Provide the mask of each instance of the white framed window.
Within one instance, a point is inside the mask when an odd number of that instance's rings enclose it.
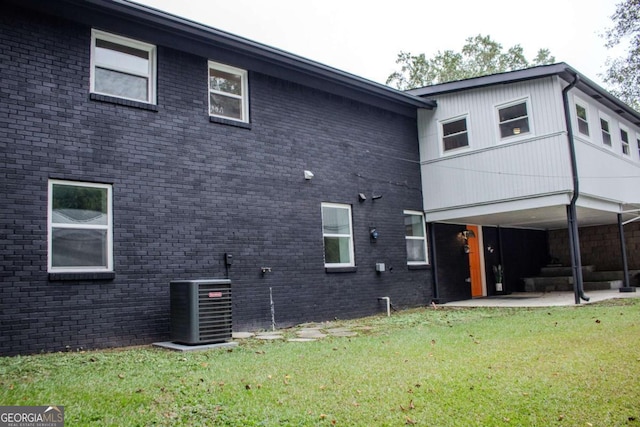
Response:
[[[324,257],[325,267],[355,267],[351,206],[346,204],[322,203],[322,217],[324,248]]]
[[[407,257],[407,265],[425,265],[429,263],[428,255],[426,229],[424,217],[422,212],[404,210],[404,218],[405,234]]]
[[[56,180],[50,180],[48,191],[48,272],[59,272],[113,271],[112,238],[112,185]]]
[[[603,145],[607,146],[608,147],[612,147],[612,141],[610,125],[610,121],[608,118],[600,116],[600,124],[602,141]]]
[[[578,132],[586,136],[589,136],[589,126],[587,109],[587,105],[580,102],[576,101],[575,106],[577,123],[578,125]]]
[[[639,157],[640,155],[640,136],[637,135],[636,138],[638,150]]]
[[[441,124],[442,146],[443,152],[447,152],[458,149],[468,147],[469,145],[469,137],[467,123],[467,116],[458,117],[442,121]]]
[[[90,89],[92,93],[112,96],[152,104],[156,104],[156,46],[135,40],[93,29],[91,35],[91,68]]]
[[[621,126],[620,129],[620,134],[622,153],[625,155],[630,155],[629,131]]]
[[[244,70],[211,61],[209,61],[209,112],[210,116],[219,117],[249,123],[248,90],[248,72]]]
[[[499,130],[501,139],[511,138],[530,133],[532,131],[532,127],[530,123],[528,99],[519,100],[497,106],[497,110]]]

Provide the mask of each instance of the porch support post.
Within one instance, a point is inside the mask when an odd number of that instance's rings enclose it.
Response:
[[[574,204],[567,205],[567,213],[570,249],[572,268],[573,282],[573,286],[575,298],[575,304],[580,304],[580,300],[582,295],[583,283],[582,267],[577,222],[577,212]]]
[[[437,256],[435,234],[435,228],[434,223],[427,223],[426,225],[428,236],[428,246],[430,250],[430,259],[432,270],[432,278],[433,282],[432,295],[432,302],[439,303],[439,284],[438,275]]]
[[[629,286],[630,285],[627,256],[622,217],[622,213],[618,213],[617,218],[618,218],[618,222],[620,241],[622,259],[623,267],[623,287],[620,288],[619,292],[635,292],[637,288]]]

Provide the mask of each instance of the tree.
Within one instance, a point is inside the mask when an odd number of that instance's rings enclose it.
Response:
[[[622,43],[628,43],[627,57],[607,60],[608,71],[602,76],[604,80],[610,87],[610,91],[632,107],[640,112],[640,0],[624,0],[617,4],[615,13],[611,16],[614,26],[606,31],[604,36],[606,40],[606,47],[611,48]]]
[[[555,58],[551,55],[549,49],[540,49],[535,57],[531,62],[527,61],[522,47],[518,44],[503,52],[503,46],[488,36],[476,35],[478,36],[467,38],[461,52],[456,52],[451,50],[439,51],[431,58],[427,59],[425,54],[413,55],[408,52],[400,52],[396,60],[396,64],[400,64],[400,70],[393,73],[388,77],[386,83],[402,90],[469,78],[526,68],[530,66],[551,64],[555,62]]]

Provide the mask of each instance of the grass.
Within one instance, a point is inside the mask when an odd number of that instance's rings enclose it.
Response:
[[[247,340],[231,350],[182,353],[149,347],[0,358],[0,405],[64,405],[66,426],[403,426],[640,426],[640,299],[626,299],[585,306],[536,309],[417,309],[395,313],[390,317],[372,317],[358,320],[331,322],[327,327],[346,326],[360,333],[352,338],[329,337],[315,342],[299,343]]]

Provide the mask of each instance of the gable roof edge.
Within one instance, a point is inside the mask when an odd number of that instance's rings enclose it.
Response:
[[[154,29],[187,40],[192,40],[268,64],[265,70],[278,78],[278,73],[273,71],[273,66],[285,69],[290,73],[299,75],[297,82],[325,90],[333,88],[333,93],[340,94],[342,87],[345,95],[384,107],[384,103],[394,104],[401,108],[433,108],[437,105],[431,100],[405,92],[279,49],[154,8],[127,0],[7,0],[19,7],[31,9],[90,25],[90,15],[97,14],[104,17],[121,18],[120,27],[133,23],[139,24],[135,31],[144,31],[140,28]],[[308,79],[317,79],[318,83],[314,86]]]
[[[406,91],[415,96],[434,96],[499,85],[508,84],[537,79],[557,75],[568,83],[574,80],[575,75],[580,76],[580,81],[575,87],[587,94],[596,101],[601,103],[626,118],[635,125],[640,126],[640,113],[579,72],[567,64],[563,62],[554,64],[534,67],[525,69],[483,76],[462,80],[433,85]]]

